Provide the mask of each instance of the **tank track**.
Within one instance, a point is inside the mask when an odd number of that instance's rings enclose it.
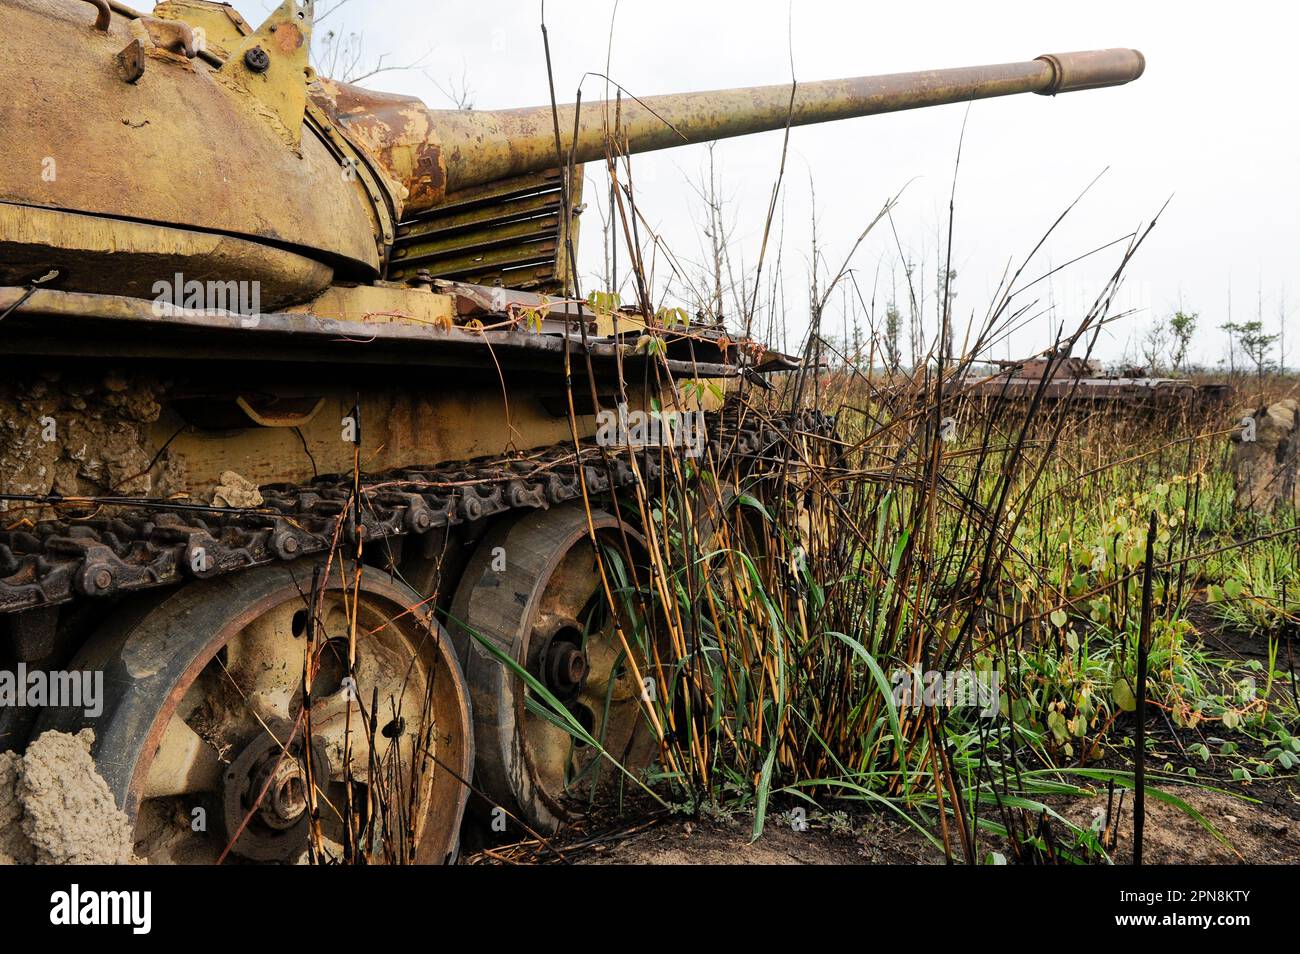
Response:
[[[630,486],[637,480],[629,455],[634,452],[647,487],[657,484],[662,466],[659,447],[607,452],[588,442],[577,451],[567,441],[517,457],[488,457],[425,468],[413,467],[362,477],[359,514],[352,514],[353,476],[325,475],[301,485],[271,485],[261,488],[264,504],[254,509],[218,508],[178,501],[107,498],[96,501],[112,515],[43,521],[26,528],[0,530],[0,615],[58,605],[80,598],[102,598],[193,579],[203,579],[325,552],[340,540],[354,545],[359,531],[367,542],[419,534],[493,517],[515,509],[542,509],[582,497],[582,481],[593,497]],[[716,461],[755,464],[795,432],[828,434],[834,420],[816,411],[765,419],[725,411],[709,417],[708,435]],[[46,497],[41,504],[58,504],[61,498]]]

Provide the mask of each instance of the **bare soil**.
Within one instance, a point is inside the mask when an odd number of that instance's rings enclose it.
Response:
[[[1244,864],[1300,864],[1300,822],[1271,807],[1218,791],[1184,788],[1168,790],[1201,815],[1218,832],[1217,836],[1179,807],[1148,798],[1146,802],[1143,836],[1143,863],[1207,865]],[[1117,811],[1119,838],[1114,860],[1118,864],[1131,863],[1133,856],[1133,823],[1132,800],[1126,796],[1122,810]],[[1076,824],[1086,825],[1106,812],[1106,797],[1076,800],[1057,809]]]
[[[740,818],[728,821],[668,816],[612,829],[598,836],[571,834],[552,841],[557,851],[527,858],[480,851],[461,859],[466,863],[489,863],[526,860],[593,865],[904,865],[945,863],[944,854],[914,829],[891,816],[871,812],[856,819],[851,832],[833,832],[815,822],[806,831],[796,831],[780,821],[768,825],[758,841],[750,843],[750,819]],[[1202,816],[1214,832],[1178,807],[1148,798],[1143,840],[1143,864],[1300,864],[1300,822],[1269,806],[1221,792],[1184,788],[1170,791]],[[1074,823],[1086,827],[1107,809],[1105,796],[1054,802],[1054,808]],[[1118,832],[1114,863],[1128,864],[1132,862],[1133,826],[1131,793],[1126,793],[1122,807],[1117,804]],[[1008,853],[1006,847],[984,840],[981,848]]]
[[[615,843],[598,845],[574,855],[571,860],[580,864],[634,865],[844,865],[883,864],[940,864],[944,858],[919,833],[900,823],[879,816],[875,828],[855,834],[838,834],[812,827],[798,832],[786,825],[769,825],[758,841],[751,843],[750,821],[743,824],[708,821],[669,820]]]

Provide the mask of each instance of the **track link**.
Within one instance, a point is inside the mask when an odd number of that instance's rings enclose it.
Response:
[[[647,447],[631,452],[561,443],[517,457],[488,457],[361,476],[360,508],[353,508],[353,475],[324,475],[302,485],[269,485],[261,488],[264,504],[256,509],[219,508],[173,500],[101,499],[95,502],[107,515],[52,520],[0,531],[0,615],[53,606],[79,598],[101,598],[192,579],[203,579],[328,551],[338,540],[354,544],[359,532],[367,542],[426,533],[438,528],[470,523],[521,508],[542,509],[582,497],[584,481],[589,495],[598,496],[633,485],[637,477],[628,455],[633,452],[647,488],[657,485],[667,448]],[[765,419],[726,411],[708,418],[708,435],[716,461],[753,465],[797,431],[828,434],[834,421],[816,411]],[[37,502],[57,506],[62,498],[48,497]]]

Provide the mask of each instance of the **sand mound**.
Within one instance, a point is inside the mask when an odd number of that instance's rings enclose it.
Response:
[[[0,865],[29,864],[34,862],[34,848],[21,830],[22,806],[16,792],[16,785],[21,773],[21,757],[11,752],[0,753]]]
[[[127,816],[118,809],[105,781],[97,774],[90,752],[94,737],[89,728],[76,735],[48,731],[29,745],[25,755],[0,754],[0,864],[123,864],[131,862],[132,828]]]

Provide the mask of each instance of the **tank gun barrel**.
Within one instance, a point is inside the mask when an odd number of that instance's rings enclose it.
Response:
[[[1046,95],[1125,84],[1141,77],[1145,64],[1142,54],[1131,48],[1044,55],[1026,62],[912,72],[796,84],[793,101],[789,84],[647,97],[558,107],[561,147],[579,163],[603,159],[616,124],[620,151],[632,154],[779,129],[869,115],[1030,92]],[[407,190],[406,210],[413,213],[437,204],[445,193],[556,167],[555,114],[550,106],[493,111],[430,110],[420,101],[329,83],[326,88],[333,110],[345,127],[358,136]]]

